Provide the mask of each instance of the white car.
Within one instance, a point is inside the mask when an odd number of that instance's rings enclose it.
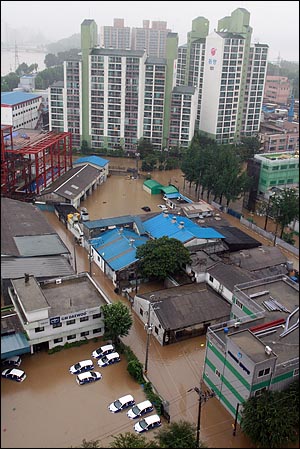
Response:
[[[5,378],[19,382],[23,382],[26,378],[26,375],[24,371],[18,369],[12,368],[8,369],[6,369],[2,371],[2,377]]]
[[[19,356],[14,356],[3,360],[2,363],[2,364],[6,365],[19,367],[22,361],[21,357]]]
[[[117,399],[108,406],[108,408],[112,413],[116,413],[122,411],[122,410],[131,406],[135,404],[135,401],[132,395],[126,395],[122,397],[121,397],[118,399]]]
[[[97,349],[92,352],[92,357],[96,359],[97,359],[106,355],[114,352],[115,350],[115,349],[114,345],[110,344],[103,346]]]
[[[83,360],[85,361],[81,361],[73,365],[69,368],[70,373],[75,374],[79,374],[83,372],[92,370],[94,367],[92,360]]]
[[[102,378],[102,374],[96,371],[88,371],[77,375],[76,380],[76,382],[80,385],[82,385],[88,383],[94,382],[101,379]]]
[[[121,361],[119,354],[117,352],[113,352],[102,357],[97,362],[100,367],[104,367]]]
[[[158,204],[157,206],[164,211],[168,211],[168,207],[167,206],[162,204]]]
[[[134,419],[139,417],[151,411],[153,411],[153,407],[152,403],[148,400],[147,400],[135,405],[127,412],[127,416],[131,419]]]
[[[157,427],[161,426],[161,422],[160,418],[156,413],[155,415],[151,415],[147,417],[144,418],[134,425],[134,430],[139,433],[147,431]]]

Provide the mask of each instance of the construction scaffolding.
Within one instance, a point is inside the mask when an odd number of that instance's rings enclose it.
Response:
[[[55,133],[50,131],[46,133],[29,130],[13,132],[11,125],[1,125],[1,195],[15,199],[30,200],[40,193],[48,186],[70,169],[72,168],[72,137],[70,132]]]

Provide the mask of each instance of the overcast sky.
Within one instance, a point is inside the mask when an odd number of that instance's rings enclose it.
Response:
[[[24,27],[41,31],[44,36],[53,42],[80,32],[80,25],[84,19],[94,19],[98,26],[98,31],[102,25],[113,25],[113,18],[125,18],[125,26],[136,27],[141,27],[143,19],[167,21],[168,28],[179,34],[179,44],[185,44],[187,33],[191,29],[192,19],[202,15],[210,21],[210,33],[216,28],[218,20],[229,15],[238,7],[242,7],[250,11],[250,25],[253,29],[252,41],[269,44],[269,60],[276,60],[279,56],[283,59],[291,61],[299,61],[299,1],[293,1],[163,1],[37,1],[1,1],[1,20],[14,28]]]

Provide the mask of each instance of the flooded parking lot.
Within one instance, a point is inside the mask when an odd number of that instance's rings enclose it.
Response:
[[[112,440],[111,435],[128,431],[133,431],[133,423],[126,415],[125,411],[113,415],[107,408],[112,401],[121,396],[131,393],[137,402],[145,400],[145,395],[141,386],[136,383],[127,371],[127,362],[123,356],[120,363],[103,368],[99,368],[95,363],[95,370],[101,372],[103,378],[96,383],[79,386],[76,381],[76,375],[69,374],[69,367],[76,362],[90,358],[92,351],[103,343],[100,339],[98,342],[91,341],[87,344],[49,355],[45,352],[23,356],[20,368],[26,372],[27,377],[23,383],[2,379],[1,418],[2,433],[1,438],[1,447],[5,448],[54,447],[78,447],[84,438],[88,440],[100,439],[102,447],[107,447],[108,442]]]

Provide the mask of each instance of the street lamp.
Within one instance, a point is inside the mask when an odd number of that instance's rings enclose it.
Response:
[[[186,391],[189,391],[187,392],[194,391],[198,394],[199,399],[198,400],[198,409],[197,428],[196,447],[199,448],[200,438],[200,428],[201,414],[201,410],[202,402],[206,402],[209,399],[215,396],[215,393],[212,389],[211,393],[205,392],[204,392],[200,389],[202,388],[194,387]]]

